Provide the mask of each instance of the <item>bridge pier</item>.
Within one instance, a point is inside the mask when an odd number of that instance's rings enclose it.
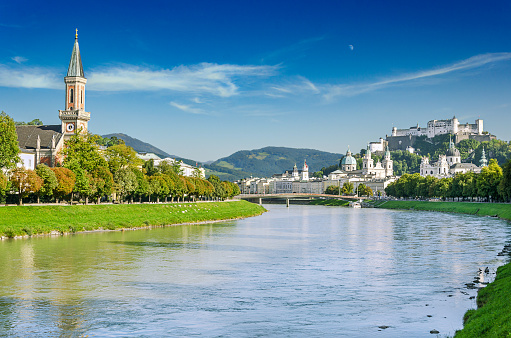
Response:
[[[289,198],[286,198],[286,207],[289,207]]]
[[[262,205],[262,198],[259,198],[258,201],[259,205]]]

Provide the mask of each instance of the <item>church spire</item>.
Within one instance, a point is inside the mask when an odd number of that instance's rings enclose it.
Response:
[[[82,63],[79,49],[78,38],[78,30],[76,29],[75,37],[75,41],[70,61],[67,74],[67,77],[84,77],[84,75]]]

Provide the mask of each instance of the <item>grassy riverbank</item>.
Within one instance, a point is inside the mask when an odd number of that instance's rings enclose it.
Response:
[[[455,337],[459,338],[470,337],[511,337],[511,262],[498,268],[496,280],[478,292],[477,300],[478,310],[474,309],[467,311],[464,317],[464,328],[456,333]],[[485,216],[492,216],[511,221],[511,204],[483,203],[455,202],[399,201],[379,201],[374,203],[375,207],[390,209],[396,209],[434,211],[467,214]]]
[[[452,202],[439,202],[417,201],[379,201],[375,203],[375,207],[390,209],[419,210],[469,214],[473,215],[497,217],[511,221],[511,204],[489,203]]]
[[[511,286],[511,264],[507,264],[498,268],[495,281],[478,292],[477,300],[478,310],[468,310],[464,317],[464,328],[456,333],[455,338],[490,337],[511,337],[511,304],[510,300]]]
[[[233,201],[231,202],[184,203],[154,204],[86,205],[64,206],[53,205],[45,206],[12,206],[0,208],[0,237],[11,237],[27,235],[44,234],[53,232],[68,233],[83,231],[144,227],[151,226],[160,226],[184,223],[191,223],[242,218],[259,215],[266,211],[259,205],[243,201]]]
[[[316,205],[335,206],[348,206],[349,202],[349,201],[340,200],[336,199],[317,199],[310,202],[309,201],[309,205]]]

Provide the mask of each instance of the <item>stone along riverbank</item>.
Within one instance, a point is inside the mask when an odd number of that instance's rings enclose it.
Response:
[[[263,207],[244,201],[230,201],[226,202],[173,203],[163,204],[131,204],[109,205],[86,205],[64,206],[57,205],[35,206],[16,206],[0,208],[0,238],[10,238],[20,236],[27,236],[51,234],[62,234],[86,231],[130,229],[158,226],[164,226],[188,223],[194,223],[236,219],[260,215],[266,211]]]
[[[507,337],[511,335],[511,285],[511,262],[498,268],[495,281],[479,291],[477,298],[477,309],[468,310],[464,317],[464,328],[456,333],[455,337]],[[511,204],[484,203],[450,202],[395,201],[388,201],[383,203],[376,203],[377,207],[389,209],[407,209],[456,213],[460,213],[484,216],[498,217],[506,220],[511,221]],[[507,244],[499,255],[511,255],[511,245]]]

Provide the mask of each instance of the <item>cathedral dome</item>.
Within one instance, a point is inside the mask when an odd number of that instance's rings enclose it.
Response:
[[[460,151],[456,148],[453,147],[453,148],[448,149],[446,153],[446,156],[455,157],[459,157],[461,156]]]
[[[356,165],[356,160],[352,155],[351,157],[351,152],[348,152],[348,154],[342,158],[341,163],[341,165]]]

